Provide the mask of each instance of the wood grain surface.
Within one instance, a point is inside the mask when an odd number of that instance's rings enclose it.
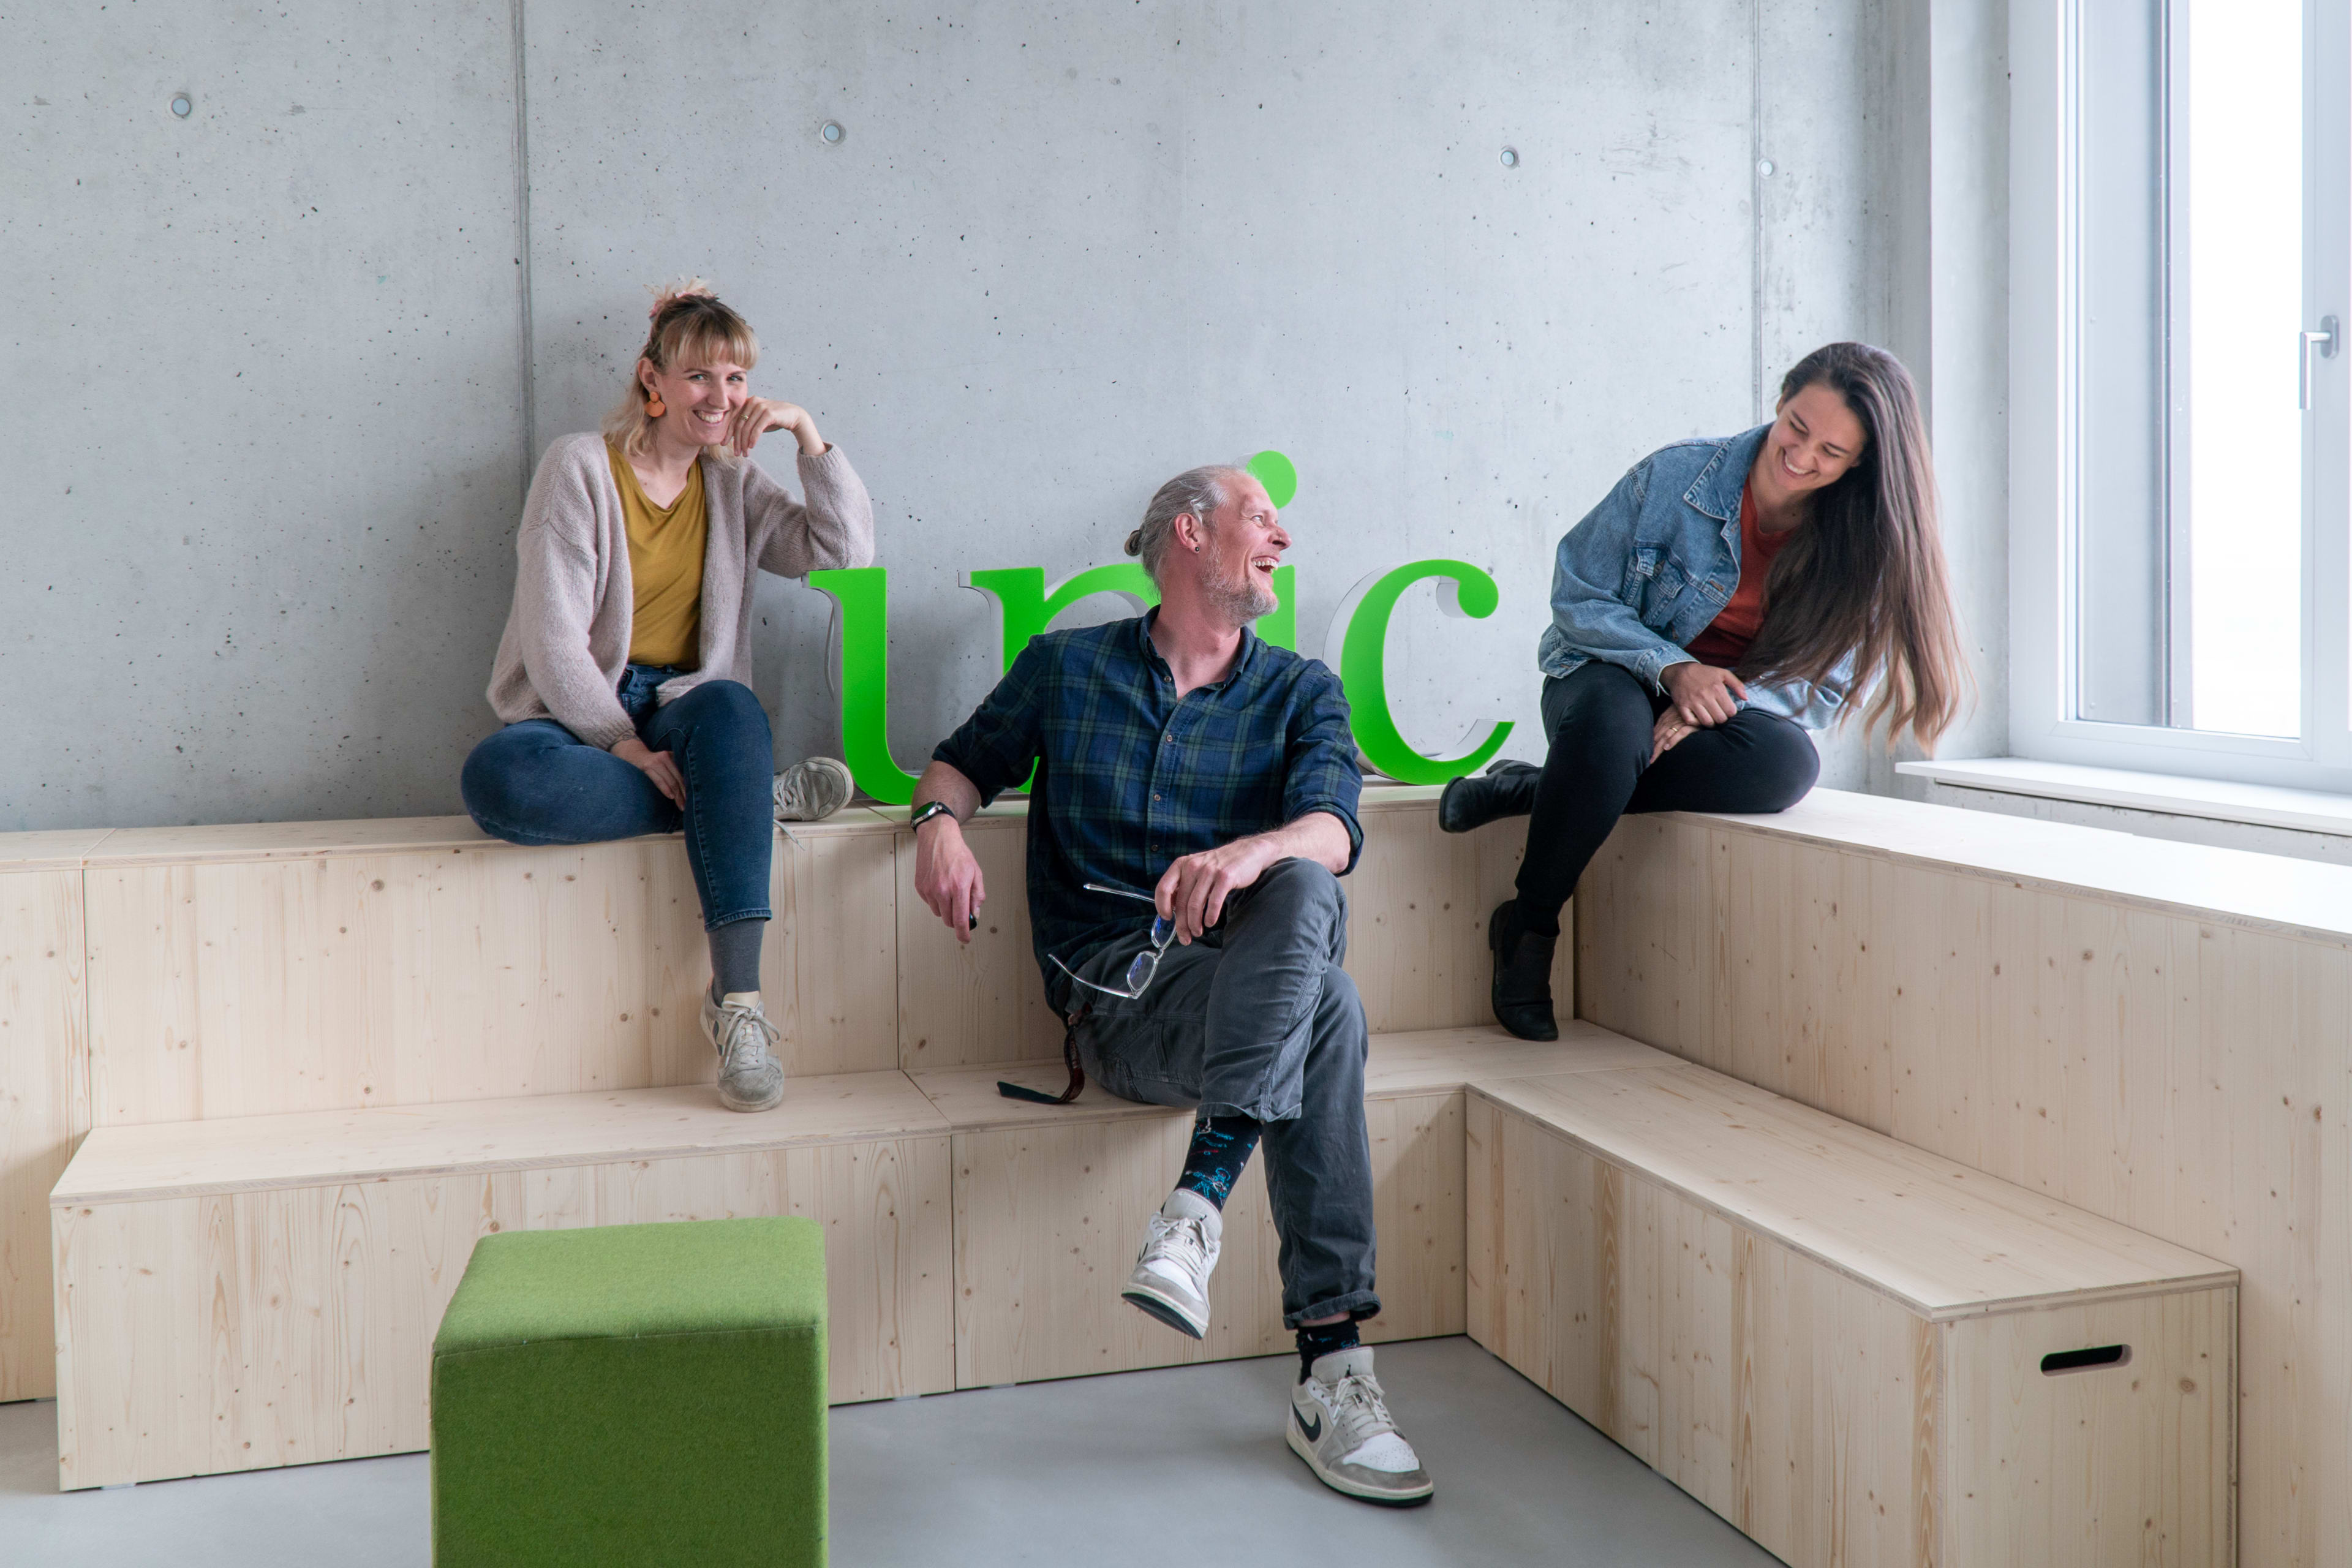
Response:
[[[1471,1092],[1510,1109],[1649,1182],[1894,1297],[1917,1316],[1937,1320],[2029,1307],[2046,1298],[2084,1299],[2216,1286],[2236,1280],[2228,1265],[1700,1067],[1669,1060],[1658,1065],[1476,1084]]]
[[[58,1205],[141,1201],[251,1190],[667,1158],[690,1153],[751,1152],[947,1131],[947,1121],[902,1073],[891,1070],[789,1080],[783,1103],[772,1110],[749,1115],[727,1110],[706,1085],[614,1091],[102,1128],[89,1135],[49,1199]]]
[[[1777,1208],[1761,1201],[1736,1210],[1695,1195],[1772,1169],[1771,1150],[1689,1099],[1685,1114],[1703,1142],[1668,1145],[1662,1171],[1645,1169],[1638,1133],[1607,1154],[1547,1119],[1481,1086],[1470,1090],[1467,1124],[1468,1324],[1473,1336],[1783,1560],[1802,1568],[1845,1564],[2062,1563],[2104,1568],[2230,1563],[2231,1284],[2152,1282],[2145,1294],[2069,1300],[2055,1290],[2070,1272],[2020,1219],[2025,1251],[2054,1268],[2051,1278],[1967,1315],[1936,1321],[1865,1273],[1834,1266],[1765,1226]],[[1912,1253],[1975,1251],[1970,1234],[1942,1235],[1952,1212],[1941,1205],[1911,1210]],[[2042,1355],[2117,1342],[2130,1346],[2127,1364],[2048,1376]],[[1661,1075],[1633,1068],[1570,1079],[1580,1090]],[[1889,1194],[1910,1184],[1900,1169],[1880,1172]],[[1862,1174],[1844,1158],[1848,1188]]]
[[[953,1138],[958,1387],[970,1387],[1278,1352],[1290,1347],[1261,1157],[1252,1161],[1224,1207],[1224,1245],[1212,1287],[1213,1317],[1207,1338],[1197,1342],[1154,1321],[1119,1298],[1151,1216],[1181,1173],[1192,1121],[1189,1112],[1165,1111],[958,1132]],[[1462,1094],[1450,1091],[1388,1099],[1369,1104],[1382,1313],[1363,1325],[1371,1342],[1458,1332],[1464,1330]]]
[[[775,1215],[814,1216],[825,1226],[831,1392],[835,1403],[945,1390],[953,1385],[948,1138],[944,1135],[58,1207],[60,1485],[68,1489],[423,1449],[426,1444],[430,1342],[477,1240],[496,1230]]]
[[[0,871],[0,1402],[45,1397],[55,1392],[51,1263],[47,1237],[48,1193],[89,1123],[85,992],[81,943],[81,875],[68,868]],[[11,837],[57,838],[48,834]]]
[[[1818,815],[1784,836],[1772,819],[1657,816],[1624,821],[1587,873],[1580,931],[1580,1013],[1588,1019],[1948,1159],[2239,1268],[2238,1513],[2241,1561],[2265,1568],[2346,1568],[2352,1561],[2352,956],[2341,941],[2315,934],[2328,868],[2229,850],[2174,858],[2178,847],[2090,828],[2032,822],[2016,845],[1987,844],[2014,820],[1897,802],[1835,803],[1858,842],[1841,842]],[[1931,858],[1996,848],[2011,868],[1990,872]],[[2228,906],[2196,913],[2165,907],[2165,891]],[[2147,887],[2147,868],[2181,867],[2179,888]],[[2106,889],[2060,886],[2053,878],[2095,876]]]

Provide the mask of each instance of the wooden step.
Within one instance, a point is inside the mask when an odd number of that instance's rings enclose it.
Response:
[[[768,1214],[809,1214],[827,1226],[834,1397],[843,1401],[1283,1349],[1275,1241],[1255,1166],[1228,1209],[1231,1236],[1211,1341],[1195,1345],[1117,1301],[1139,1236],[1181,1166],[1190,1114],[1100,1097],[1069,1107],[1022,1107],[995,1094],[996,1068],[962,1068],[913,1079],[895,1069],[793,1080],[779,1110],[740,1116],[718,1106],[707,1079],[696,1085],[100,1128],[88,1136],[47,1199],[57,1286],[61,1485],[71,1488],[401,1451],[424,1446],[430,1339],[478,1236],[499,1230]],[[1462,1087],[1474,1073],[1623,1065],[1657,1053],[1579,1026],[1559,1045],[1532,1046],[1489,1029],[1424,1032],[1377,1040],[1369,1091],[1389,1337],[1461,1331],[1464,1315]],[[1002,1070],[1034,1083],[1052,1075],[1024,1061]]]
[[[1820,791],[1780,816],[1654,816],[1624,820],[1583,879],[1578,930],[1580,1011],[1594,1022],[1933,1152],[2241,1268],[2238,1510],[2248,1563],[2352,1565],[2352,1502],[2310,1478],[2352,1473],[2352,1365],[2339,1326],[2352,1320],[2352,868],[1896,800]]]
[[[98,1126],[699,1082],[706,1066],[695,1005],[709,973],[692,880],[677,836],[529,849],[487,838],[462,817],[126,831],[107,835],[86,855],[90,1081]],[[991,891],[981,931],[962,945],[917,900],[905,815],[858,808],[779,833],[762,973],[794,1076],[1058,1057],[1060,1028],[1046,1008],[1025,915],[1025,809],[1015,801],[985,811],[970,830]],[[1433,791],[1396,788],[1368,793],[1364,865],[1350,879],[1351,967],[1376,1031],[1487,1022],[1486,916],[1509,892],[1525,831],[1512,823],[1454,837],[1435,831]],[[1564,942],[1556,994],[1574,994]]]
[[[677,836],[532,849],[489,839],[463,816],[0,835],[0,883],[9,897],[0,995],[0,1397],[47,1394],[53,1386],[46,1196],[77,1136],[89,1128],[701,1085],[711,1072],[696,1015],[709,968],[691,876]],[[793,1078],[1058,1058],[1061,1028],[1045,1007],[1024,906],[1025,805],[1015,797],[989,809],[969,829],[992,889],[982,929],[964,946],[919,904],[904,813],[858,808],[778,831],[763,973],[768,1006]],[[1433,789],[1369,789],[1364,866],[1349,880],[1353,969],[1374,1029],[1404,1030],[1486,1022],[1486,913],[1508,893],[1524,832],[1511,822],[1457,837],[1435,831]],[[1566,942],[1554,982],[1563,1004],[1574,994]]]
[[[77,1488],[423,1448],[431,1339],[478,1237],[495,1231],[738,1215],[805,1215],[826,1226],[833,1397],[855,1401],[952,1387],[949,1145],[946,1120],[896,1070],[794,1081],[782,1108],[758,1116],[724,1111],[708,1085],[100,1129],[79,1149],[51,1197],[58,1333],[60,1486]]]
[[[489,1173],[803,1147],[946,1131],[950,1124],[904,1074],[891,1070],[793,1080],[783,1104],[765,1114],[736,1114],[719,1105],[712,1084],[458,1102],[455,1104],[317,1112],[98,1129],[89,1135],[49,1197],[55,1206],[86,1205],[467,1173]]]
[[[696,1005],[709,972],[695,888],[677,835],[533,849],[486,838],[464,817],[127,831],[109,836],[86,863],[94,1120],[99,1126],[692,1083],[708,1073]],[[775,909],[761,961],[771,1015],[786,1033],[789,1067],[800,1076],[897,1068],[890,823],[855,810],[779,838],[770,885]]]
[[[1789,1563],[2223,1563],[2235,1560],[2231,1510],[2237,1271],[2229,1266],[1685,1062],[1474,1084],[1467,1112],[1470,1333]],[[2044,1371],[2044,1356],[2122,1345],[2123,1360],[2062,1374]]]
[[[82,943],[82,857],[106,836],[102,832],[0,834],[0,1402],[45,1397],[55,1392],[47,1194],[67,1163],[76,1140],[90,1125],[87,1079],[87,996]]]
[[[1293,1342],[1283,1325],[1276,1236],[1267,1215],[1262,1161],[1253,1161],[1226,1206],[1227,1241],[1214,1285],[1215,1317],[1206,1342],[1190,1342],[1116,1300],[1147,1220],[1163,1200],[1190,1141],[1191,1113],[1114,1100],[1091,1082],[1072,1107],[1044,1106],[1001,1097],[998,1078],[1059,1093],[1066,1080],[1060,1062],[917,1073],[916,1080],[954,1129],[958,1386],[970,1387],[1280,1352]],[[1580,1072],[1667,1059],[1648,1048],[1584,1026],[1570,1025],[1557,1044],[1520,1042],[1492,1026],[1373,1037],[1367,1071],[1367,1124],[1373,1170],[1381,1314],[1363,1326],[1373,1342],[1465,1331],[1463,1087],[1485,1073]]]

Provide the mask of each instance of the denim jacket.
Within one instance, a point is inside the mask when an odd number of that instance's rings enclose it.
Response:
[[[1685,646],[1714,620],[1738,584],[1741,537],[1739,516],[1743,486],[1769,426],[1729,438],[1685,440],[1662,448],[1640,462],[1559,542],[1551,596],[1553,621],[1538,643],[1538,663],[1547,677],[1565,677],[1595,658],[1622,666],[1655,690],[1667,666],[1691,660]],[[1786,717],[1811,730],[1827,728],[1847,700],[1851,660],[1822,682],[1750,683],[1747,706]]]

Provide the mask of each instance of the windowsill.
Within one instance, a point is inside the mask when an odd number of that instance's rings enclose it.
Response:
[[[2352,837],[2352,795],[2009,757],[1955,761],[1920,761],[1897,763],[1896,772],[1948,786],[2078,802],[2106,806]]]

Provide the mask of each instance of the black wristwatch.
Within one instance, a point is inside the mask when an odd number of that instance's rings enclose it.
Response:
[[[915,811],[909,818],[909,830],[917,828],[936,816],[943,815],[953,816],[952,807],[944,801],[935,800],[926,804]]]

